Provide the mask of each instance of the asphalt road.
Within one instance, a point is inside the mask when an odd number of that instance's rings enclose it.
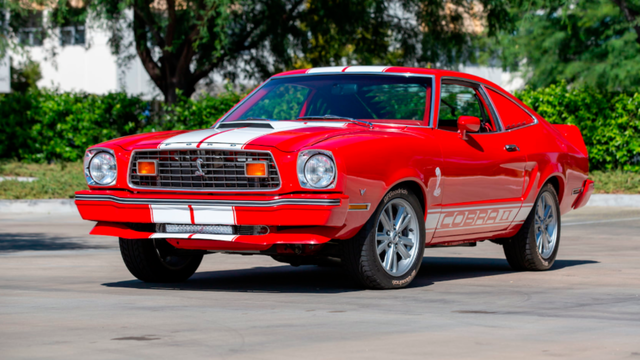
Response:
[[[598,208],[589,207],[565,216],[559,258],[548,272],[512,272],[498,246],[485,241],[474,248],[428,248],[421,271],[409,288],[392,291],[354,290],[339,269],[285,266],[263,256],[207,255],[198,273],[185,284],[165,286],[146,284],[133,279],[122,263],[115,238],[86,236],[92,225],[70,215],[0,215],[0,359],[36,358],[91,359],[157,358],[322,359],[344,358],[355,359],[506,359],[640,359],[640,209]]]

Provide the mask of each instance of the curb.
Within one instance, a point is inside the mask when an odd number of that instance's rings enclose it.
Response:
[[[593,206],[616,207],[631,207],[640,208],[640,195],[612,194],[593,194],[586,206]]]
[[[5,213],[18,213],[61,214],[78,213],[73,199],[47,199],[45,200],[0,200],[0,214]],[[588,202],[587,206],[618,207],[629,207],[640,208],[640,195],[603,194],[593,194]]]
[[[50,214],[65,214],[78,213],[73,199],[44,199],[42,200],[0,200],[0,214],[15,213],[27,213]]]

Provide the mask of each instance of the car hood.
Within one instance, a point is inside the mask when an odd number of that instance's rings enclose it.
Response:
[[[161,149],[170,149],[174,148],[187,149],[191,148],[198,149],[223,149],[238,150],[248,145],[255,146],[275,147],[282,151],[287,152],[297,151],[303,147],[312,145],[332,137],[363,131],[364,127],[349,122],[327,121],[306,122],[298,121],[280,121],[276,122],[238,122],[223,124],[217,128],[187,131],[170,131],[135,135],[119,138],[96,146],[103,146],[116,145],[128,150],[156,148]]]

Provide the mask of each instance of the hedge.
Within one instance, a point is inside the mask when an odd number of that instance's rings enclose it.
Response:
[[[528,88],[515,94],[520,99],[548,121],[555,124],[574,124],[580,129],[589,152],[591,170],[605,170],[618,169],[636,172],[640,171],[640,93],[601,92],[595,89],[569,88],[562,83],[537,90],[533,90]]]
[[[77,161],[81,159],[87,147],[103,141],[131,134],[169,129],[196,129],[209,127],[230,108],[240,100],[240,95],[229,91],[216,97],[208,96],[198,100],[180,99],[176,104],[168,106],[158,102],[150,102],[122,93],[112,93],[105,95],[92,95],[84,93],[59,93],[49,90],[31,90],[25,93],[0,94],[0,157],[33,162],[68,161]]]
[[[177,104],[170,106],[157,102],[150,102],[122,93],[113,93],[105,95],[91,95],[83,93],[59,93],[48,90],[33,90],[22,94],[18,93],[0,95],[0,157],[34,162],[73,161],[80,160],[86,147],[106,140],[135,133],[177,129],[197,129],[209,127],[241,98],[240,94],[228,91],[218,96],[208,96],[195,100],[181,98]],[[621,169],[627,171],[640,172],[640,94],[601,92],[594,89],[570,89],[564,83],[537,90],[525,89],[515,95],[552,123],[573,124],[580,128],[589,151],[592,170]]]

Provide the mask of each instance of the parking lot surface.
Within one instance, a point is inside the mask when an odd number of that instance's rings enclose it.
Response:
[[[305,266],[296,268],[275,262],[267,257],[214,254],[206,256],[198,272],[187,283],[172,285],[145,284],[133,278],[122,263],[115,238],[87,236],[93,224],[79,219],[78,215],[0,215],[0,359],[61,358],[122,359],[126,358],[321,359],[343,358],[356,359],[548,359],[640,359],[640,209],[586,207],[564,217],[558,260],[549,272],[512,272],[499,246],[486,241],[475,247],[427,248],[421,270],[410,287],[392,292],[355,289],[339,269]]]

